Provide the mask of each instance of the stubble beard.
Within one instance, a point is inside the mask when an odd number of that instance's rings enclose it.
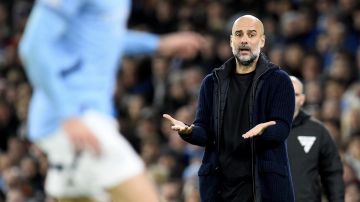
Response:
[[[241,56],[240,54],[240,50],[238,50],[237,53],[234,53],[235,58],[238,63],[246,67],[250,67],[254,62],[257,59],[258,55],[259,54],[254,54],[251,52],[250,51],[250,56]]]

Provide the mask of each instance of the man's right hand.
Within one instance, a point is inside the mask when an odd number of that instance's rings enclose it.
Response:
[[[176,131],[180,134],[185,134],[183,135],[189,134],[191,133],[194,126],[194,125],[189,126],[184,123],[180,121],[175,119],[169,115],[167,114],[163,114],[163,117],[171,122],[172,126],[171,125],[172,130]]]
[[[63,123],[63,127],[75,149],[77,151],[89,150],[93,152],[97,155],[100,155],[101,151],[99,142],[95,135],[93,133],[80,119],[76,118],[67,118]]]

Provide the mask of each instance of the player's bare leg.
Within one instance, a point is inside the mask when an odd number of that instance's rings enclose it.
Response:
[[[148,178],[145,173],[142,173],[127,180],[115,187],[109,189],[109,193],[110,193],[112,200],[110,201],[115,202],[159,202],[159,200],[153,185],[150,182]]]
[[[79,198],[68,198],[58,199],[57,202],[97,202],[89,198],[85,197],[81,197]]]

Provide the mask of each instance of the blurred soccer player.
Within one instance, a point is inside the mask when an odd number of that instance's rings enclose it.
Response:
[[[126,26],[130,7],[131,0],[38,0],[35,4],[20,45],[20,55],[31,83],[34,89],[34,93],[30,104],[29,125],[29,137],[46,152],[50,163],[46,183],[46,190],[49,195],[58,198],[60,202],[67,201],[90,201],[95,198],[99,198],[104,191],[108,192],[112,201],[140,202],[144,201],[149,202],[158,201],[155,191],[144,173],[144,164],[123,137],[119,134],[116,122],[112,117],[113,113],[112,95],[114,91],[117,68],[123,54],[153,53],[157,50],[161,54],[188,57],[193,56],[199,48],[201,39],[198,35],[189,32],[172,34],[160,37],[154,35],[126,30]]]

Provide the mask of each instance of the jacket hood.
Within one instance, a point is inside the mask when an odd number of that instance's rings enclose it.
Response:
[[[256,66],[255,70],[255,74],[254,79],[256,79],[259,77],[265,72],[270,69],[279,69],[279,67],[270,62],[267,58],[264,53],[261,52],[258,60]],[[236,65],[236,61],[234,56],[228,60],[221,66],[220,67],[213,70],[213,72],[217,74],[218,75],[220,79],[224,79],[229,76],[231,75],[231,73],[235,71]]]
[[[306,113],[306,112],[301,109],[300,110],[298,114],[293,121],[292,125],[292,129],[293,128],[300,125],[305,121],[309,119],[310,119],[310,115]]]

